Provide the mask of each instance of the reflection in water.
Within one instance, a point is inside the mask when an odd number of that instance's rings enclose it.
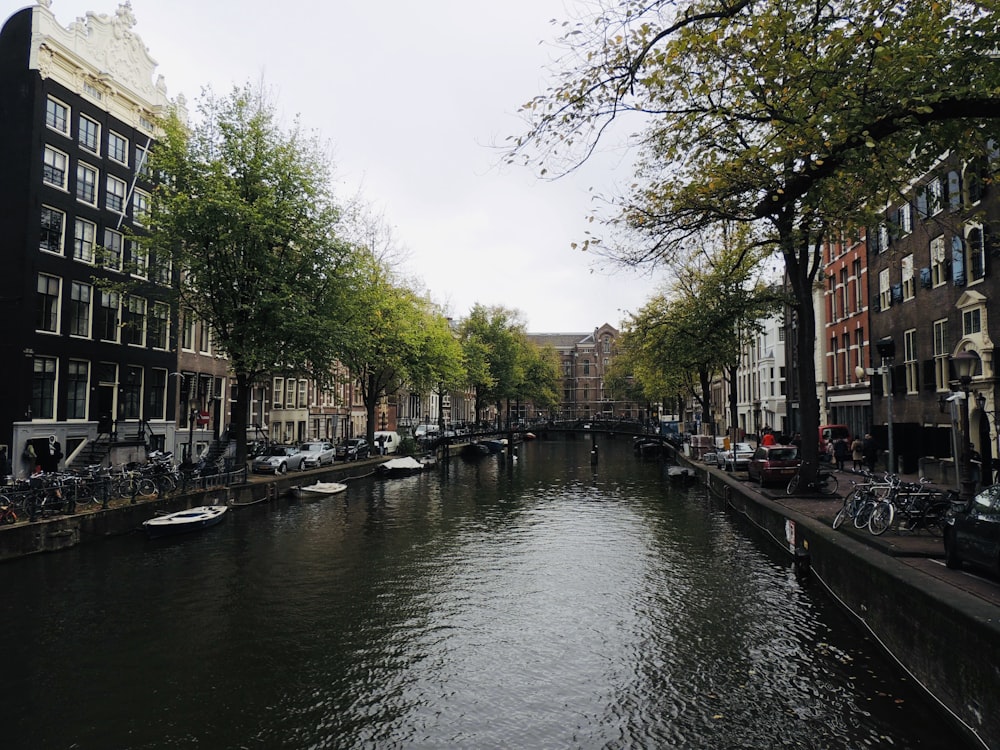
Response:
[[[392,748],[858,747],[863,746],[932,747],[960,745],[922,698],[838,611],[714,505],[701,488],[671,488],[659,463],[637,460],[624,440],[602,442],[598,467],[590,465],[590,442],[555,440],[524,445],[514,466],[491,457],[474,464],[456,460],[439,472],[395,480],[361,480],[337,497],[241,509],[214,530],[174,541],[151,543],[138,535],[3,566],[5,598],[0,610],[14,644],[1,678],[5,733],[14,747],[79,748],[273,747]]]

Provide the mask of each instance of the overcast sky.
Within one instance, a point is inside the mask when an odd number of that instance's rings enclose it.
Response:
[[[631,180],[617,153],[565,180],[541,181],[525,167],[501,167],[497,145],[525,129],[517,108],[547,87],[559,28],[549,21],[569,19],[575,0],[300,0],[131,0],[137,32],[158,64],[172,98],[183,92],[191,109],[204,85],[224,94],[234,85],[261,80],[274,92],[282,115],[300,115],[304,126],[315,129],[331,144],[338,192],[346,198],[360,192],[392,228],[396,242],[407,250],[407,269],[453,317],[464,317],[475,303],[519,309],[531,332],[586,332],[606,322],[618,326],[623,310],[635,312],[651,296],[659,280],[595,264],[597,259],[570,246],[586,238],[592,186],[597,192]],[[52,0],[51,9],[63,27],[87,13],[114,14],[119,0]],[[0,0],[7,8],[3,19],[26,4]]]

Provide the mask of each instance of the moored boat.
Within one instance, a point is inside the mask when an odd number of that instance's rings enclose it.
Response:
[[[421,472],[426,468],[424,463],[409,456],[405,456],[388,460],[377,467],[377,471],[382,475],[388,477],[395,477],[406,476]]]
[[[214,505],[212,506],[200,506],[173,513],[156,516],[144,522],[143,526],[149,538],[158,538],[203,529],[217,524],[222,521],[228,509],[227,505]]]
[[[303,486],[298,486],[293,489],[294,494],[299,497],[320,497],[339,493],[344,491],[348,488],[346,484],[335,482],[321,482],[319,481],[311,485]]]

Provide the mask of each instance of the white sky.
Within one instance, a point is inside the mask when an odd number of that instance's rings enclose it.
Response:
[[[407,268],[453,317],[464,317],[476,302],[520,310],[531,332],[586,332],[606,322],[618,326],[623,310],[636,312],[652,294],[657,280],[625,270],[597,266],[595,257],[569,246],[586,238],[592,188],[601,193],[632,178],[618,155],[608,155],[568,179],[542,182],[526,167],[501,167],[497,146],[525,129],[517,108],[545,89],[551,79],[547,69],[560,28],[549,21],[569,19],[573,0],[296,0],[131,0],[138,33],[157,62],[171,98],[183,92],[191,110],[204,85],[226,94],[232,86],[261,80],[273,91],[283,116],[300,115],[303,126],[315,129],[331,144],[338,192],[346,199],[359,191],[392,228],[395,241],[407,251]],[[51,10],[63,27],[87,13],[114,14],[119,0],[52,0]],[[0,0],[8,9],[3,19],[26,4]]]

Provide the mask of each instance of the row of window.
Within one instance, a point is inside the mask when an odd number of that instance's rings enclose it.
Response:
[[[941,286],[950,279],[957,287],[976,283],[984,279],[987,273],[987,256],[982,226],[975,224],[970,224],[965,226],[965,237],[954,235],[951,240],[951,253],[948,257],[944,235],[932,239],[929,246],[929,266],[919,269],[919,277],[916,272],[913,254],[905,255],[900,262],[900,283],[892,284],[889,267],[879,271],[879,285],[878,308],[885,311],[893,304],[913,299],[918,281],[920,285],[929,288]]]
[[[33,360],[33,374],[31,412],[33,419],[56,420],[56,394],[60,392],[60,376],[65,378],[65,420],[86,420],[91,413],[91,396],[103,387],[118,397],[117,413],[124,419],[166,420],[166,399],[168,372],[165,368],[145,368],[137,365],[119,365],[111,363],[72,359],[67,361],[65,373],[60,373],[58,357],[36,356]]]
[[[105,228],[102,237],[98,224],[81,217],[73,219],[72,231],[71,258],[80,262],[120,272],[124,270],[136,277],[146,279],[150,278],[161,285],[171,285],[172,265],[170,258],[151,264],[149,255],[139,238],[132,237],[126,244],[125,234],[115,229]],[[40,215],[39,250],[65,257],[68,224],[65,212],[50,206],[42,205]]]
[[[274,377],[272,385],[272,408],[305,408],[310,406],[309,381],[305,379]],[[345,384],[338,383],[339,396],[332,388],[315,388],[313,405],[331,407],[346,401]]]
[[[141,189],[131,189],[131,199],[129,186],[125,180],[107,173],[103,182],[104,192],[103,207],[118,214],[125,215],[130,199],[133,221],[140,226],[146,222],[150,207],[150,195]],[[43,167],[42,178],[44,183],[63,192],[70,192],[70,155],[50,145],[45,145],[43,152]],[[99,168],[80,160],[76,162],[74,189],[77,201],[96,208],[100,203],[101,178]]]
[[[868,250],[872,253],[884,252],[897,239],[912,233],[915,213],[921,219],[937,215],[946,210],[952,212],[978,204],[982,197],[982,175],[984,171],[982,164],[973,162],[965,167],[964,173],[951,169],[946,175],[932,177],[915,195],[913,201],[902,204],[888,213],[887,222],[882,224],[873,232],[869,232]]]
[[[163,350],[169,348],[170,310],[168,303],[159,301],[150,304],[142,297],[131,295],[124,296],[115,292],[99,290],[91,284],[81,281],[69,281],[68,286],[62,278],[40,273],[37,277],[37,316],[35,326],[37,332],[77,337]]]
[[[96,120],[80,113],[74,130],[71,108],[65,103],[49,95],[46,105],[46,127],[68,138],[75,138],[80,148],[96,156],[106,153],[109,159],[124,166],[129,166],[130,145],[127,137],[108,129],[106,140],[102,136],[102,127]],[[148,175],[148,152],[149,140],[146,145],[135,144],[135,164],[137,173]]]
[[[932,322],[932,358],[925,360],[923,379],[928,390],[945,391],[950,390],[950,376],[951,341],[949,335],[949,320],[946,318]],[[849,333],[844,333],[839,341],[836,335],[830,339],[829,355],[831,384],[835,386],[855,382],[854,366],[864,366],[863,355],[864,348],[863,331],[855,330],[853,343]],[[921,380],[918,353],[918,330],[914,328],[904,331],[902,344],[903,372],[905,383],[896,384],[896,388],[904,386],[907,393],[914,394],[919,393]],[[974,336],[984,331],[986,310],[982,307],[975,307],[962,311],[962,336]]]

